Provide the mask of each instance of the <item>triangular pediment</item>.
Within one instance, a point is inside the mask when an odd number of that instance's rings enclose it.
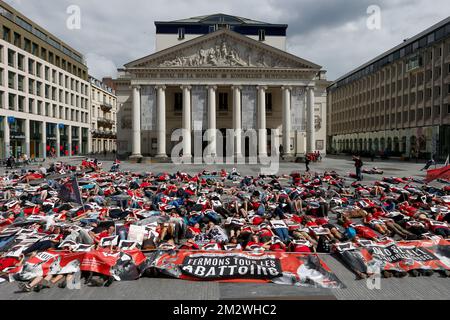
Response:
[[[225,29],[224,29],[193,39],[129,63],[124,66],[128,69],[137,68],[212,68],[216,67],[231,68],[298,69],[303,69],[320,70],[322,67],[306,60],[232,31]]]

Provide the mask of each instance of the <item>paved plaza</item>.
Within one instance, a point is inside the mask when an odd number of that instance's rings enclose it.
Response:
[[[371,300],[384,299],[450,299],[450,279],[444,278],[437,274],[427,277],[414,277],[380,279],[380,289],[369,289],[368,280],[356,280],[355,274],[334,257],[329,255],[320,255],[324,261],[345,285],[346,289],[320,289],[270,284],[240,284],[209,282],[193,282],[173,279],[153,278],[142,278],[137,281],[123,282],[114,282],[110,288],[99,288],[82,286],[81,290],[73,290],[53,288],[40,293],[20,293],[15,283],[0,283],[0,299],[14,300],[33,299],[68,299],[72,300],[83,299],[97,299],[116,300],[139,299],[161,300],[172,299],[214,300],[227,299],[363,299]],[[138,172],[148,171],[156,173],[181,171],[194,174],[205,169],[212,170],[225,169],[230,170],[235,165],[187,165],[179,166],[169,163],[139,164],[127,162],[121,162],[121,169]],[[363,159],[366,168],[377,167],[385,172],[382,176],[413,177],[421,178],[425,177],[425,172],[418,171],[423,167],[423,163],[414,163],[395,161],[378,161],[372,162],[368,159]],[[311,164],[311,171],[323,172],[325,170],[334,170],[343,175],[354,170],[353,163],[350,158],[331,158],[326,158],[321,162]],[[280,169],[278,174],[287,174],[297,170],[303,171],[306,166],[302,163],[280,163]],[[236,167],[242,175],[259,175],[259,165],[240,165]],[[362,183],[373,183],[376,179],[381,179],[381,175],[365,175]],[[109,169],[113,161],[102,160],[104,169]],[[68,162],[79,164],[82,159],[72,159]],[[348,177],[348,182],[354,181]]]

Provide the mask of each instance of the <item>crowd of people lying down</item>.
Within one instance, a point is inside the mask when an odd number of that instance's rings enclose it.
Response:
[[[205,170],[193,176],[182,172],[166,173],[140,173],[119,171],[117,165],[112,173],[85,162],[76,166],[58,163],[32,171],[8,172],[0,177],[0,273],[6,274],[38,253],[51,249],[61,250],[61,243],[69,241],[94,248],[100,246],[102,238],[117,235],[121,241],[130,238],[130,228],[134,225],[145,226],[146,231],[141,243],[136,244],[140,250],[167,249],[211,250],[280,251],[303,253],[331,253],[335,244],[345,242],[357,242],[362,239],[379,240],[390,238],[397,240],[412,240],[450,237],[450,183],[442,183],[439,188],[427,185],[416,179],[395,177],[381,178],[376,183],[364,183],[341,176],[335,172],[307,173],[294,172],[288,175],[273,175],[243,176],[237,170],[212,172]],[[74,274],[37,277],[28,282],[17,282],[23,291],[37,291],[54,286],[64,287]],[[59,196],[58,188],[74,176],[77,177],[82,203],[63,201]],[[109,286],[114,279],[90,272],[83,275],[86,285]],[[28,233],[46,236],[30,244],[20,252],[11,254],[11,249],[19,241],[26,241]],[[10,230],[22,229],[19,236],[12,237]]]

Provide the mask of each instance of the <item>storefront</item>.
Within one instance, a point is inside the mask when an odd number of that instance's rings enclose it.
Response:
[[[25,120],[12,117],[8,117],[8,121],[10,128],[10,145],[11,155],[17,158],[21,156],[26,151],[25,146]]]
[[[89,132],[87,131],[90,129],[86,128],[82,128],[82,140],[81,147],[82,153],[87,154],[88,154],[88,136]]]
[[[68,156],[69,154],[69,143],[68,136],[69,132],[69,127],[64,125],[65,124],[58,124],[59,129],[60,133],[60,145],[59,156],[63,157],[64,156]]]
[[[2,116],[0,116],[0,159],[4,159],[7,158],[5,147],[5,136],[4,132],[5,128],[4,121],[4,117]]]
[[[30,121],[30,157],[31,159],[35,158],[39,158],[43,156],[40,146],[42,139],[41,122],[34,121]]]
[[[78,155],[79,153],[80,140],[79,131],[79,127],[77,127],[71,126],[71,135],[72,139],[71,150],[71,155]]]
[[[52,157],[56,155],[57,145],[57,125],[53,123],[47,123],[46,126],[46,143],[45,148],[47,157]]]

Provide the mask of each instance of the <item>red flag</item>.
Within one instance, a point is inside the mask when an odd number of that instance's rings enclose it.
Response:
[[[437,179],[445,179],[450,180],[450,165],[447,165],[447,166],[437,169],[429,170],[427,171],[427,175],[425,179],[425,182],[428,183]]]

